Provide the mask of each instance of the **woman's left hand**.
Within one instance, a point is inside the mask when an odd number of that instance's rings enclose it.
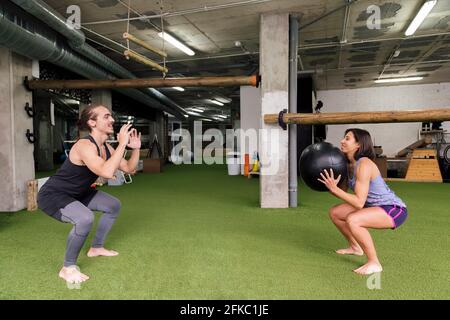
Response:
[[[317,179],[321,182],[328,188],[330,192],[334,193],[337,189],[339,189],[338,185],[341,179],[341,175],[339,175],[335,180],[333,171],[330,167],[330,172],[329,174],[325,168],[323,171],[324,172],[319,175],[323,178],[321,179]]]
[[[141,133],[138,134],[136,129],[132,129],[130,132],[129,138],[129,142],[127,146],[128,147],[134,149],[140,149],[141,145]]]

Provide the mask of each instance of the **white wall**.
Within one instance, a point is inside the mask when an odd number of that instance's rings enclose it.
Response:
[[[414,85],[379,87],[371,88],[317,91],[317,99],[322,101],[325,104],[321,111],[324,113],[331,112],[368,112],[373,111],[404,110],[430,109],[437,108],[450,108],[450,83],[442,83],[438,84]],[[369,131],[376,145],[381,145],[386,156],[392,156],[405,147],[418,140],[418,133],[421,127],[421,123],[394,123],[390,124],[368,124],[346,125],[328,125],[327,140],[337,146],[347,128],[356,127],[365,129]],[[443,129],[450,132],[450,122],[443,122]]]
[[[261,127],[261,89],[250,86],[241,86],[240,91],[240,127],[243,131],[247,131],[249,129],[254,129],[259,130]],[[248,153],[250,157],[250,163],[252,163],[252,159],[254,152],[258,152],[258,143],[257,141],[252,145],[246,144],[245,148],[242,144],[241,146],[241,150],[238,150],[241,152],[242,174],[244,169],[244,154]]]
[[[245,129],[244,130],[252,128],[257,129],[261,128],[261,89],[256,87],[248,86],[241,86],[240,91],[240,121],[241,129]]]

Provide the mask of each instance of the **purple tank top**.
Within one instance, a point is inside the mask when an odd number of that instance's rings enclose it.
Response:
[[[395,205],[406,208],[405,204],[388,186],[380,174],[377,177],[370,181],[369,190],[365,205],[365,207],[370,207],[386,205]],[[356,171],[359,164],[360,159],[358,159],[355,166],[352,178],[348,177],[348,184],[350,188],[354,191],[356,179]]]

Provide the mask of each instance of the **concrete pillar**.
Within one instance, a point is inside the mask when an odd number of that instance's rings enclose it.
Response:
[[[14,212],[26,208],[27,204],[27,182],[35,177],[34,173],[33,144],[28,141],[25,135],[28,128],[33,133],[33,119],[25,112],[24,107],[27,102],[32,106],[32,93],[27,91],[23,85],[23,80],[25,76],[31,77],[32,71],[32,63],[29,59],[16,54],[7,49],[0,47],[0,159],[0,176],[3,180],[0,184],[0,212]]]
[[[82,111],[88,107],[88,105],[84,103],[81,102],[79,105],[79,118],[80,118]],[[77,127],[78,133],[78,137],[81,138],[86,136],[90,133],[87,131],[79,131]]]
[[[48,97],[35,97],[34,102],[35,112],[34,127],[37,138],[35,145],[36,171],[48,171],[53,170],[54,166],[53,161],[53,128],[51,124],[50,105],[52,100]]]
[[[150,121],[149,126],[149,140],[148,144],[146,144],[145,148],[148,148],[152,146],[155,136],[156,135],[161,148],[161,152],[163,152],[163,139],[161,135],[161,129],[162,125],[158,119],[158,116],[155,121]],[[151,155],[149,156],[152,158],[163,157],[163,154],[158,154],[158,152],[156,148],[154,148]]]
[[[155,119],[156,120],[150,122],[151,126],[149,132],[149,146],[151,146],[153,142],[155,134],[156,134],[158,141],[160,145],[162,154],[159,156],[162,158],[164,157],[166,145],[166,137],[164,134],[164,116],[163,112],[156,112]],[[153,154],[156,155],[156,153]]]
[[[196,125],[193,119],[189,119],[191,120],[188,120],[188,128],[187,128],[190,134],[191,138],[190,151],[194,153],[194,162],[195,160],[199,163],[201,163],[202,159],[202,142],[200,141],[196,141],[196,137],[195,134],[197,134],[201,136],[202,132],[196,132],[195,125]],[[199,122],[197,122],[197,131],[199,131],[198,128],[200,128]],[[197,147],[196,145],[197,142]]]
[[[284,109],[288,109],[289,95],[288,96],[289,78],[289,14],[263,14],[261,18],[260,37],[260,73],[262,77],[261,90],[262,103],[261,108],[261,124],[262,132],[260,136],[259,147],[261,164],[260,195],[260,204],[262,208],[288,208],[288,190],[288,133],[277,126],[264,124],[262,116],[269,113],[278,113]]]
[[[170,144],[168,134],[169,128],[168,119],[168,115],[165,115],[163,112],[162,115],[162,122],[161,139],[163,142],[162,148],[163,156],[164,159],[168,159],[169,155],[169,148]]]
[[[158,141],[160,145],[162,153],[161,157],[164,158],[167,156],[168,152],[167,138],[166,129],[167,131],[166,117],[163,112],[158,112],[156,116],[157,130]]]
[[[66,123],[64,118],[59,116],[55,115],[55,125],[53,128],[53,147],[54,151],[59,152],[64,152],[64,151],[61,139],[66,141],[66,127],[65,125]]]
[[[156,133],[156,122],[154,121],[149,121],[149,128],[148,133],[149,131],[148,138],[148,143],[143,147],[148,148],[150,146],[153,141],[154,137],[154,136]]]
[[[97,89],[96,90],[92,90],[91,95],[91,104],[96,105],[100,104],[108,108],[108,109],[112,110],[112,101],[111,90]]]

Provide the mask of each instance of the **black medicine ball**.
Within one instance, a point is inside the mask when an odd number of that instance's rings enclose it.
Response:
[[[330,143],[322,142],[308,146],[302,153],[299,162],[299,168],[302,179],[311,189],[318,191],[328,191],[327,187],[321,182],[316,179],[321,178],[320,174],[325,168],[329,173],[329,169],[333,169],[335,179],[341,174],[340,184],[347,176],[347,160],[345,156],[339,148],[335,147]]]

